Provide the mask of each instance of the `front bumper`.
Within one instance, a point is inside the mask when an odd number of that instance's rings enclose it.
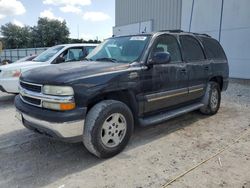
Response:
[[[44,135],[60,140],[68,142],[80,142],[82,139],[83,130],[84,126],[84,121],[86,113],[86,108],[77,109],[66,112],[61,112],[49,110],[37,107],[32,106],[25,103],[20,99],[20,96],[16,96],[15,100],[15,104],[17,111],[16,117],[22,122],[25,127],[29,129]]]
[[[18,88],[19,82],[19,78],[15,77],[16,78],[0,78],[0,85],[2,89],[1,90],[1,91],[9,93],[19,93]]]

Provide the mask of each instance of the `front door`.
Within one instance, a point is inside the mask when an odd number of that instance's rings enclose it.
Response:
[[[144,114],[154,112],[160,110],[166,109],[182,103],[186,101],[186,97],[188,94],[188,76],[186,64],[182,61],[180,49],[179,44],[175,36],[166,34],[159,36],[155,41],[150,53],[149,58],[153,56],[154,53],[159,52],[167,52],[171,55],[171,59],[170,63],[164,64],[155,64],[148,68],[144,70],[143,69],[142,80],[144,96]]]

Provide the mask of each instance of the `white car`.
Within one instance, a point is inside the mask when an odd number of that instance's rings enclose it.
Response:
[[[88,53],[94,49],[97,45],[98,44],[64,44],[62,45],[58,45],[50,48],[45,51],[39,55],[34,59],[31,61],[24,62],[11,64],[0,66],[0,91],[10,93],[18,93],[19,78],[22,72],[35,68],[43,66],[47,66],[51,64],[65,63],[67,62],[80,61],[84,59]]]

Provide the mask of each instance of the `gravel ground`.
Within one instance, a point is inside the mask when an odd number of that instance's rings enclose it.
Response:
[[[103,187],[107,188],[112,187],[169,187],[231,187],[250,188],[250,93],[250,83],[245,81],[232,80],[229,89],[224,93],[221,108],[218,114],[210,117],[202,115],[197,112],[193,112],[169,121],[163,124],[146,128],[137,128],[133,137],[125,151],[111,159],[103,160],[98,159],[88,153],[81,143],[77,144],[70,144],[58,142],[32,132],[26,129],[14,118],[15,110],[13,104],[14,96],[0,93],[0,187],[85,187]],[[176,181],[167,184],[177,177]]]

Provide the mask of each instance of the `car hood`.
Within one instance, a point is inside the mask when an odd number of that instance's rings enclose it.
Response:
[[[82,62],[71,62],[63,64],[53,65],[51,65],[44,67],[37,68],[24,72],[21,77],[21,80],[28,82],[40,84],[44,84],[59,85],[73,82],[77,80],[81,80],[87,78],[103,75],[111,73],[119,72],[128,69],[130,66],[130,64],[107,62],[95,62],[86,61]]]
[[[5,71],[12,70],[21,69],[21,70],[26,68],[29,67],[33,67],[40,66],[47,63],[42,62],[26,61],[25,62],[15,63],[10,64],[6,65],[2,65],[0,68],[1,70]]]

